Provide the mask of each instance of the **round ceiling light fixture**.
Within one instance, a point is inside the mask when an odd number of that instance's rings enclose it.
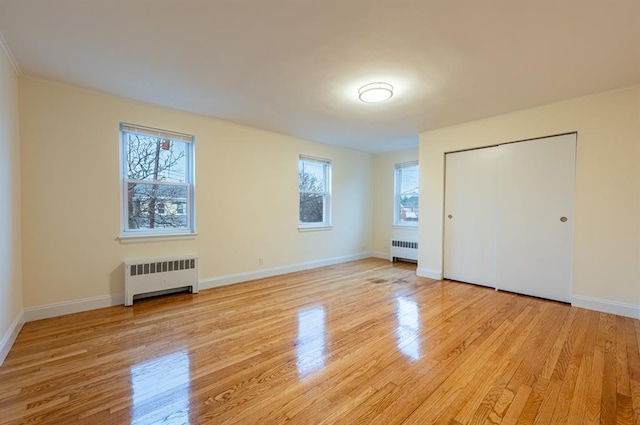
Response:
[[[359,99],[366,103],[378,103],[383,102],[389,99],[393,96],[393,86],[390,84],[382,82],[376,82],[374,83],[370,83],[363,86],[358,90]]]

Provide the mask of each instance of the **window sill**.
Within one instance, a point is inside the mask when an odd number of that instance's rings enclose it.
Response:
[[[331,225],[322,225],[318,226],[299,226],[298,229],[299,232],[307,232],[324,231],[328,231],[332,230],[333,226]]]
[[[121,244],[143,243],[154,242],[159,242],[181,240],[191,240],[196,239],[197,233],[178,233],[176,234],[152,234],[130,235],[121,235],[117,238]]]
[[[418,225],[416,224],[394,224],[393,227],[395,229],[412,230],[416,230],[418,229]]]

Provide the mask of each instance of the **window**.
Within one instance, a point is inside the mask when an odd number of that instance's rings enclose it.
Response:
[[[122,123],[121,128],[122,194],[122,236],[139,236],[195,233],[194,206],[194,149],[193,136]]]
[[[395,188],[394,211],[394,224],[402,226],[417,226],[419,217],[419,167],[417,162],[410,162],[408,163],[396,164],[395,169]]]
[[[325,159],[313,158],[301,155],[299,159],[299,227],[325,227],[331,225],[330,202],[331,174],[331,161]]]

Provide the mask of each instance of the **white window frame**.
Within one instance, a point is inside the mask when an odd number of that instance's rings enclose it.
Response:
[[[309,230],[326,230],[331,229],[332,225],[331,202],[331,189],[332,185],[331,181],[332,167],[332,162],[330,159],[320,158],[304,155],[299,155],[298,167],[298,171],[300,170],[300,165],[304,162],[323,166],[324,191],[304,191],[300,190],[300,174],[298,173],[298,187],[299,191],[298,204],[298,227],[300,231]],[[320,194],[323,196],[323,222],[302,222],[300,219],[300,197],[303,193]]]
[[[418,161],[411,161],[409,162],[399,163],[394,165],[394,202],[393,206],[394,210],[394,226],[407,228],[415,228],[418,226],[419,218],[414,222],[401,221],[400,212],[402,178],[401,174],[404,169],[412,167],[418,167],[418,177],[419,175],[419,165]],[[418,198],[421,196],[418,192]]]
[[[121,230],[120,239],[124,240],[132,238],[163,237],[172,237],[191,236],[196,234],[195,206],[195,139],[193,135],[186,134],[126,123],[120,123],[120,167],[121,183],[120,187],[121,195]],[[187,197],[185,206],[187,223],[185,227],[176,228],[140,229],[129,229],[128,188],[129,183],[151,184],[155,183],[167,186],[183,186],[187,188]],[[128,178],[127,137],[128,133],[133,133],[170,140],[172,142],[181,142],[186,144],[185,154],[186,158],[185,182],[173,183],[175,182],[147,180],[132,180]]]

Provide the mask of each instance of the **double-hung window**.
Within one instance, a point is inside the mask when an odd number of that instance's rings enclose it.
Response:
[[[409,162],[395,165],[395,186],[394,209],[394,224],[400,226],[417,226],[419,217],[419,169],[418,162]]]
[[[194,139],[192,135],[178,133],[123,123],[120,127],[121,132],[122,236],[145,236],[183,234],[191,234],[195,232],[194,152]]]
[[[331,226],[331,160],[316,158],[300,155],[298,171],[299,179],[299,228],[327,227]]]

